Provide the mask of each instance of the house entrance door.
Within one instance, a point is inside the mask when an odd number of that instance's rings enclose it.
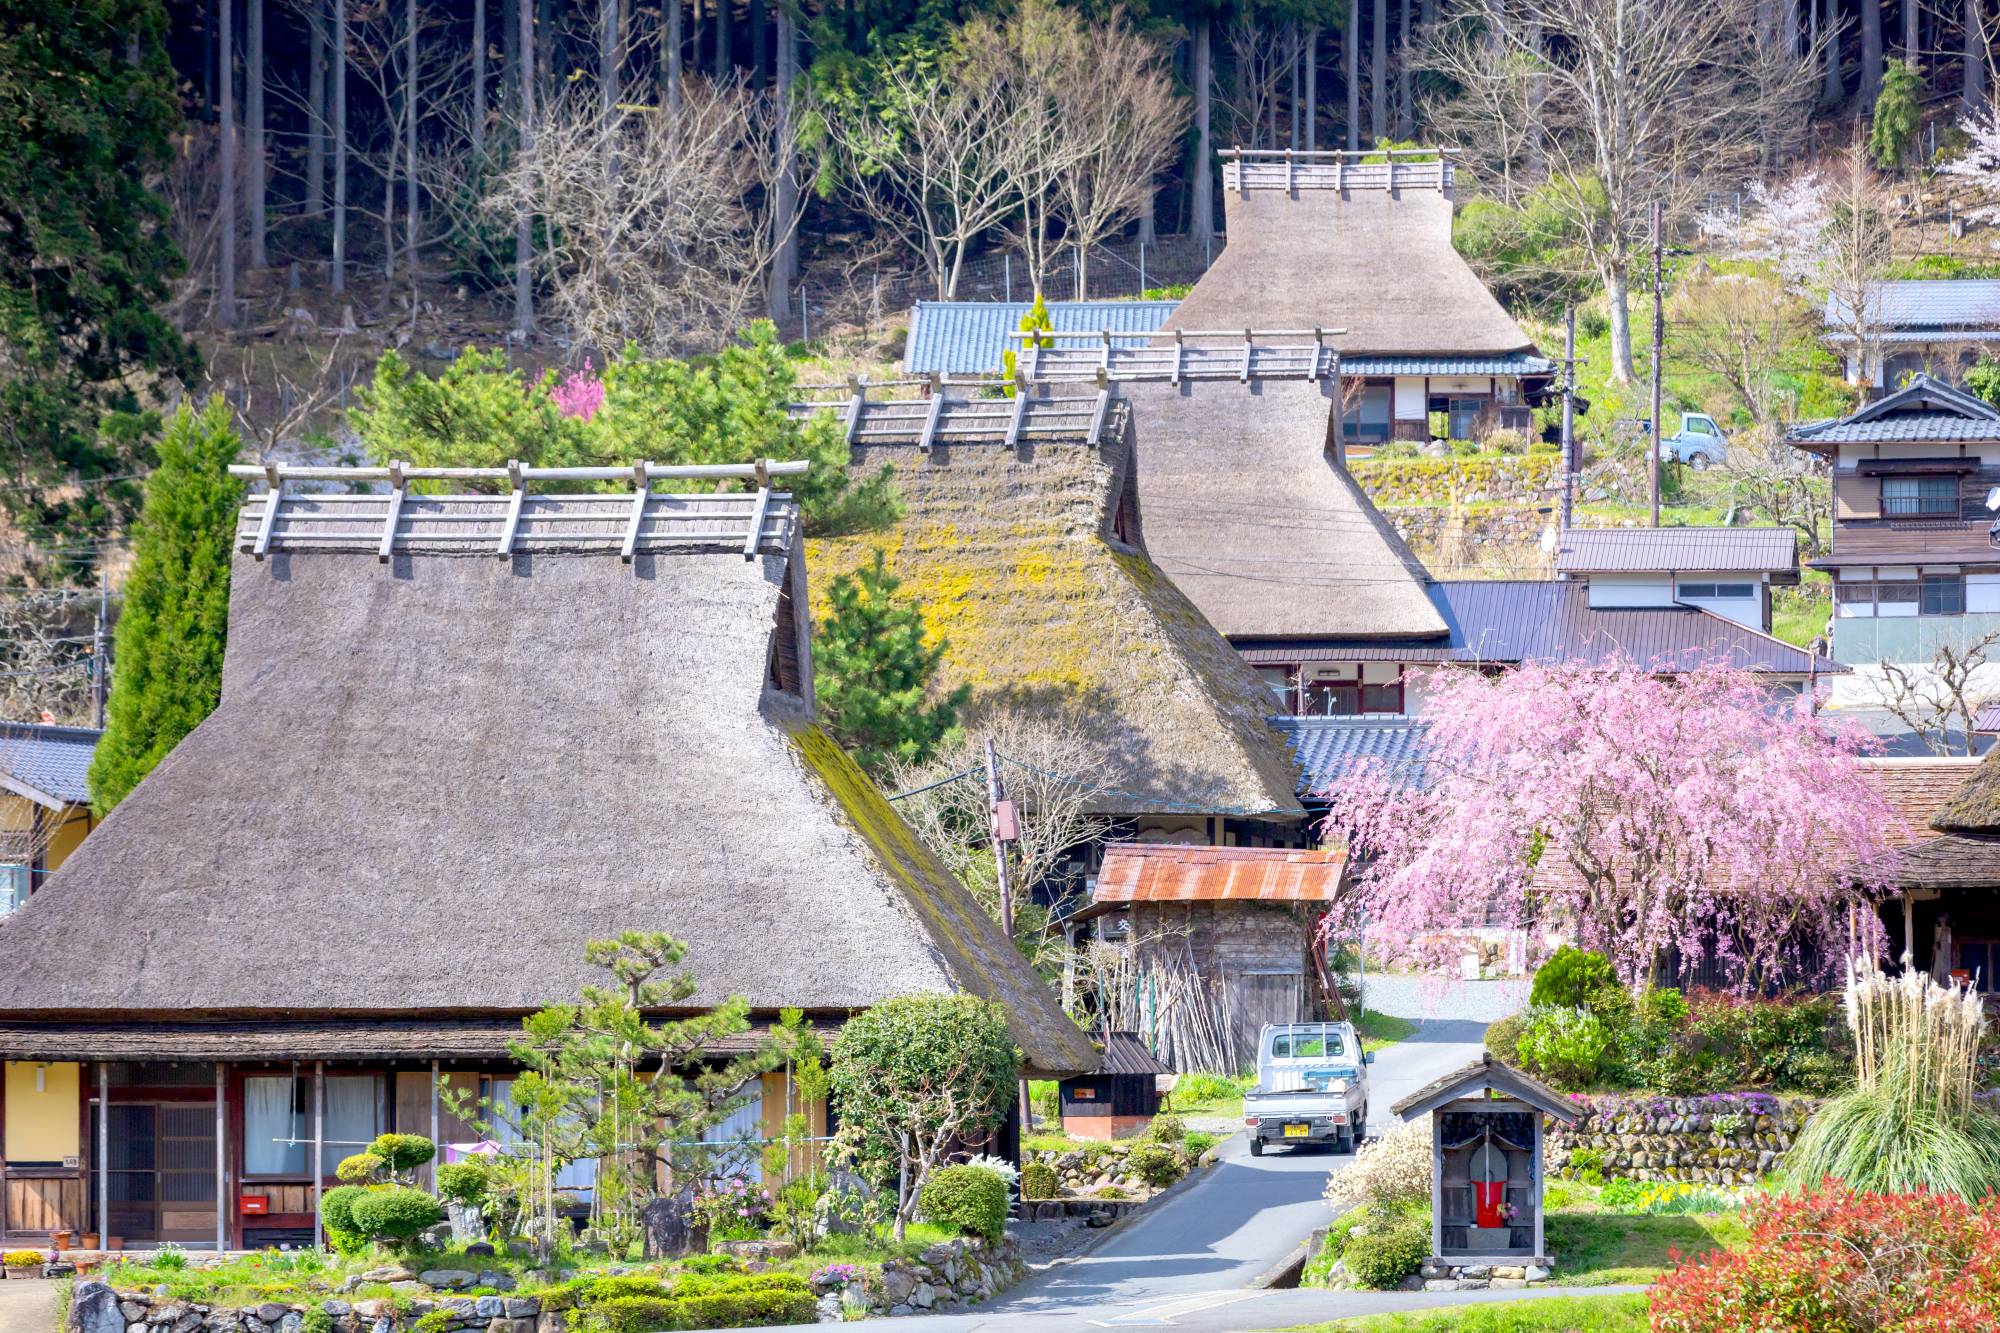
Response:
[[[115,1103],[110,1107],[108,1169],[109,1233],[127,1243],[212,1242],[216,1232],[214,1108],[212,1104],[175,1102],[171,1103]],[[95,1200],[97,1185],[93,1175],[90,1197]],[[91,1143],[96,1143],[96,1128],[93,1122]]]

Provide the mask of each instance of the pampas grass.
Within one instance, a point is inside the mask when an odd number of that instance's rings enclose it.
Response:
[[[1974,1103],[1976,1055],[1986,1020],[1981,999],[1967,988],[1938,986],[1906,960],[1903,976],[1889,979],[1866,958],[1849,961],[1844,1013],[1856,1043],[1856,1088],[1827,1102],[1813,1115],[1785,1159],[1784,1176],[1793,1187],[1811,1187],[1830,1175],[1862,1191],[1938,1190],[1976,1201],[2000,1189],[2000,1118]]]

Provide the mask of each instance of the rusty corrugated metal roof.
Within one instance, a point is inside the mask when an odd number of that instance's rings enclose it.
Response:
[[[1322,850],[1201,846],[1174,844],[1114,843],[1107,846],[1096,881],[1093,904],[1083,915],[1097,915],[1114,904],[1133,903],[1249,902],[1279,904],[1327,902],[1335,898],[1348,861],[1345,847]]]
[[[1796,537],[1790,528],[1673,527],[1669,528],[1564,529],[1560,535],[1556,563],[1558,573],[1749,572],[1786,573],[1797,569]]]

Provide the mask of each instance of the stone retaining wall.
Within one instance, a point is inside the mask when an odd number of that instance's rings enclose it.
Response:
[[[1550,1171],[1560,1172],[1594,1165],[1606,1180],[1621,1177],[1652,1181],[1679,1181],[1729,1186],[1749,1185],[1772,1170],[1818,1104],[1818,1099],[1754,1093],[1729,1093],[1695,1097],[1582,1098],[1578,1104],[1586,1108],[1574,1128],[1551,1124],[1545,1145]]]
[[[885,1262],[879,1277],[835,1287],[816,1287],[822,1323],[841,1320],[847,1308],[864,1306],[872,1316],[898,1316],[928,1313],[952,1313],[992,1298],[1026,1276],[1026,1267],[1015,1244],[1010,1238],[993,1243],[975,1239],[960,1239],[928,1246],[915,1260]]]

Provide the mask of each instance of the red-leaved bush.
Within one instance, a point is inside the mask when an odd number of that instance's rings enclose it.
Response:
[[[2000,1327],[2000,1217],[1991,1200],[1981,1208],[1950,1194],[1860,1194],[1830,1179],[1804,1196],[1777,1196],[1751,1204],[1746,1217],[1751,1235],[1745,1248],[1686,1260],[1653,1287],[1649,1313],[1654,1333],[1956,1333]]]

